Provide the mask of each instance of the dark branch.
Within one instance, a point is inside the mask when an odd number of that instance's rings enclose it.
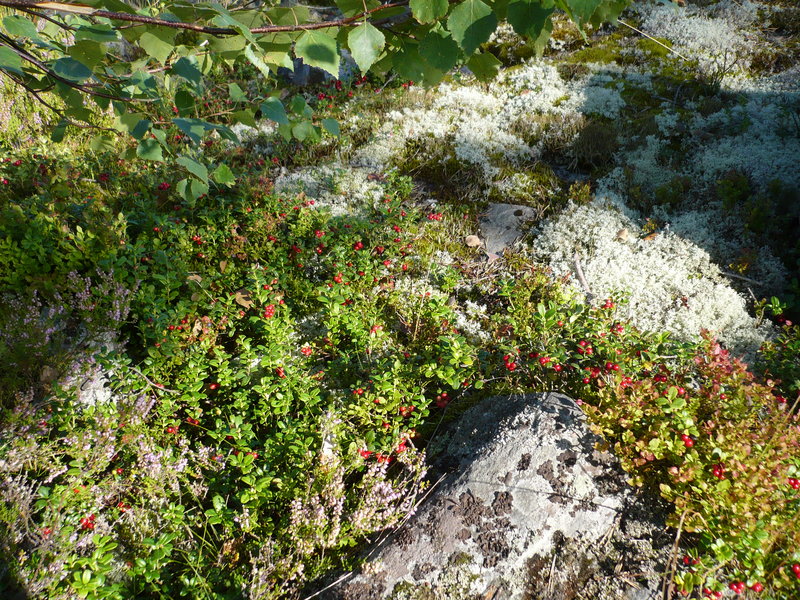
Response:
[[[76,3],[46,2],[40,2],[36,0],[0,0],[0,6],[21,10],[45,9],[68,14],[77,14],[120,21],[188,30],[218,36],[239,35],[240,31],[234,28],[218,27],[212,27],[190,23],[169,21],[157,18],[135,14],[96,10],[89,6]],[[290,25],[271,25],[249,29],[251,34],[268,34],[315,30],[346,26],[363,20],[375,13],[391,8],[407,6],[409,0],[400,1],[387,3],[353,16],[325,22]]]

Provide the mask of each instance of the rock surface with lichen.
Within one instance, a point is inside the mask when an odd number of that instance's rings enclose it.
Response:
[[[579,406],[568,397],[552,393],[490,398],[469,410],[439,440],[433,467],[443,477],[412,519],[394,532],[371,556],[360,571],[324,592],[323,598],[344,600],[493,598],[498,599],[538,598],[552,600],[597,599],[647,599],[660,597],[661,574],[665,571],[672,539],[665,531],[662,509],[654,499],[643,501],[627,483],[613,456],[596,448],[599,439],[589,431]]]

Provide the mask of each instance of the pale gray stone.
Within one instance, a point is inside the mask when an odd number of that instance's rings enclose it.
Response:
[[[515,600],[525,598],[548,600],[649,600],[660,596],[660,575],[672,541],[663,524],[663,505],[651,498],[643,503],[626,481],[613,455],[595,449],[598,438],[588,430],[581,408],[570,398],[557,394],[531,394],[519,396],[489,398],[466,412],[430,450],[437,455],[432,470],[445,473],[442,482],[407,524],[396,531],[371,557],[360,573],[323,593],[321,597],[353,600],[384,599],[472,599]]]

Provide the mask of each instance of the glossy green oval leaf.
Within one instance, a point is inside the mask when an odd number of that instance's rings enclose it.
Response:
[[[430,23],[435,21],[446,15],[449,5],[448,0],[411,0],[409,4],[412,14],[417,21],[421,23]]]
[[[362,73],[366,73],[369,69],[376,61],[383,50],[385,43],[385,39],[384,34],[371,24],[366,22],[351,30],[348,36],[348,45],[355,61]]]
[[[339,55],[336,40],[323,31],[305,31],[298,39],[295,46],[295,54],[310,66],[320,68],[331,74],[334,78],[338,78],[339,72]]]
[[[461,47],[467,56],[473,54],[478,47],[487,41],[497,26],[497,17],[488,5],[480,0],[466,0],[453,9],[447,21],[448,28],[452,33],[455,40]]]

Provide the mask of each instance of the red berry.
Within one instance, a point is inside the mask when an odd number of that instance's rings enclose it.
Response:
[[[215,382],[209,384],[209,389],[212,390],[216,390],[221,386],[217,383]]]
[[[758,593],[764,590],[764,586],[760,582],[756,582],[751,586],[750,587],[751,590],[757,593]]]

